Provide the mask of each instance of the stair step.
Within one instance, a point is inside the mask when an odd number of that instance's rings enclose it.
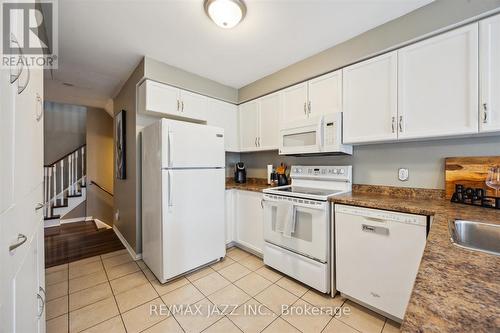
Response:
[[[67,198],[81,197],[82,196],[81,192],[80,194],[67,195]]]
[[[50,217],[44,217],[45,222],[47,220],[59,219],[60,217],[60,215],[54,215]]]

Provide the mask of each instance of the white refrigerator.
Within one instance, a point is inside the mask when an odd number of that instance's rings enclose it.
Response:
[[[172,120],[162,119],[142,130],[142,256],[145,263],[162,283],[221,258],[225,256],[225,224],[224,220],[225,190],[225,166],[224,133],[223,128]]]

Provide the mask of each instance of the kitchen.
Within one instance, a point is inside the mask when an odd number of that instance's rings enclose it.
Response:
[[[347,38],[325,50],[306,55],[234,89],[195,67],[176,67],[147,53],[126,75],[112,100],[112,112],[126,117],[121,130],[125,137],[123,161],[128,174],[114,183],[114,219],[112,228],[125,249],[57,266],[42,268],[33,308],[38,332],[69,332],[98,331],[121,332],[395,332],[494,332],[500,328],[499,285],[500,254],[500,99],[497,93],[500,81],[500,2],[413,1],[413,6]],[[213,0],[203,2],[199,12],[218,36],[247,29],[261,3]],[[1,314],[5,325],[0,332],[21,332],[32,323],[17,310]],[[226,2],[240,14],[220,20],[216,8]],[[69,15],[92,6],[83,2],[59,8]],[[175,306],[200,307],[202,315],[177,311]],[[58,99],[48,81],[44,98]],[[219,67],[229,82],[237,73]],[[324,3],[339,11],[346,3]],[[387,11],[390,4],[380,2],[373,6]],[[316,6],[302,3],[292,11]],[[2,299],[12,298],[5,290]]]

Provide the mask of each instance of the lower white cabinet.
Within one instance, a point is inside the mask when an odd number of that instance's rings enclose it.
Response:
[[[234,201],[233,208],[234,206],[235,238],[235,242],[249,249],[261,254],[263,253],[264,238],[263,237],[263,218],[262,197],[262,193],[242,190],[234,190]],[[227,195],[226,197],[226,204],[227,202]]]
[[[44,252],[42,204],[43,200],[43,69],[32,66],[19,71],[16,79],[12,80],[13,73],[6,69],[0,70],[0,85],[1,89],[0,108],[0,186],[2,194],[0,196],[0,333],[45,332],[45,317]]]
[[[235,239],[234,235],[235,223],[235,211],[234,202],[235,190],[230,189],[225,191],[225,233],[226,245],[234,241]]]

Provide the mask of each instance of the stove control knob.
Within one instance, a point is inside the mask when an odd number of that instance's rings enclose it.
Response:
[[[338,172],[338,169],[333,169],[333,173],[336,174],[338,174],[339,170]]]
[[[344,174],[345,170],[344,172],[344,169],[340,168],[342,169],[339,169],[339,174]]]

